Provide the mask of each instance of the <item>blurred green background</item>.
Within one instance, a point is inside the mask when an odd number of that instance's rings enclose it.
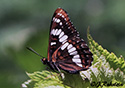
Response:
[[[47,55],[48,42],[49,32],[50,25],[52,16],[57,7],[61,7],[67,11],[74,25],[80,33],[80,36],[86,40],[87,40],[86,35],[86,31],[88,26],[90,26],[90,32],[95,41],[96,41],[109,51],[114,53],[118,56],[122,55],[125,56],[125,5],[125,1],[121,0],[78,0],[74,1],[70,0],[0,0],[0,87],[3,88],[20,88],[22,83],[28,79],[28,78],[25,72],[29,72],[40,71],[46,67],[41,63],[40,58],[40,57],[34,54],[26,49],[26,46],[30,46],[42,55],[46,57]]]

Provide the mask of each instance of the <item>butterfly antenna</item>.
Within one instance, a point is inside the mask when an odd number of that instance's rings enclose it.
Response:
[[[43,58],[45,57],[42,56],[30,47],[26,47],[27,49],[39,56]]]

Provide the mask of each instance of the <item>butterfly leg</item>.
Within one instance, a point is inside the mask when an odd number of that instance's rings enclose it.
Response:
[[[64,78],[64,73],[61,72],[61,71],[55,63],[54,64],[55,66],[58,71],[59,71],[62,78],[63,80]]]

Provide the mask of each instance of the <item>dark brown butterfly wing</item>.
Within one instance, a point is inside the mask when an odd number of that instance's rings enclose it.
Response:
[[[63,9],[59,8],[55,11],[55,12],[52,18],[51,26],[50,31],[49,41],[48,54],[48,62],[54,62],[59,68],[69,72],[70,73],[74,73],[79,72],[79,71],[88,69],[91,65],[92,60],[93,62],[92,54],[89,49],[86,43],[83,39],[80,39],[79,34],[76,30],[74,26],[73,26],[67,13]]]

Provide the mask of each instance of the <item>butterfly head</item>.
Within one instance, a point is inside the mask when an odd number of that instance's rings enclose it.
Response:
[[[41,60],[43,64],[47,64],[47,60],[44,56]]]

